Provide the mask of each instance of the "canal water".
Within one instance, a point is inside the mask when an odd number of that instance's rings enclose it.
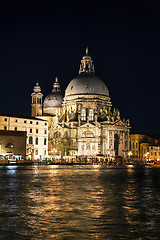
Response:
[[[124,167],[118,168],[102,166],[62,166],[44,165],[38,166],[34,165],[32,166],[17,166],[0,167],[0,239],[7,240],[19,240],[54,239],[58,240],[63,239],[67,240],[110,239],[160,239],[160,169],[155,169],[144,167]]]

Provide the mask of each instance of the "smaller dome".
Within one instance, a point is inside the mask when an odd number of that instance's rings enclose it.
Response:
[[[43,106],[45,108],[60,107],[62,106],[63,98],[63,96],[61,92],[60,93],[56,92],[54,93],[52,93],[47,96],[44,101]]]
[[[60,87],[57,76],[55,79],[55,81],[53,85],[53,89],[51,94],[50,92],[49,96],[48,94],[44,101],[43,106],[45,108],[51,108],[60,107],[62,106],[63,98],[63,94],[61,92]]]

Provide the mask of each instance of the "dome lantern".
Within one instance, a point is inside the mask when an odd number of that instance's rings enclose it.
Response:
[[[53,93],[57,92],[61,92],[60,85],[58,81],[58,78],[56,76],[55,81],[53,85],[53,89],[52,91]]]
[[[88,46],[86,49],[86,53],[82,58],[79,71],[79,74],[83,72],[90,73],[95,73],[94,66],[92,58],[88,55]]]
[[[41,88],[38,81],[37,80],[35,87],[34,85],[33,91],[36,93],[41,92]]]

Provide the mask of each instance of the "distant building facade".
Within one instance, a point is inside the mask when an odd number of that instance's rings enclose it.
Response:
[[[88,54],[88,50],[82,58],[79,71],[79,75],[70,82],[67,87],[65,93],[65,97],[61,92],[60,85],[58,79],[56,78],[52,91],[45,99],[42,104],[42,96],[41,89],[38,83],[36,85],[33,90],[32,97],[32,102],[31,106],[32,110],[32,116],[43,119],[48,120],[49,155],[53,155],[84,156],[90,156],[103,155],[109,157],[113,157],[118,155],[126,158],[128,156],[129,148],[129,137],[130,125],[129,120],[121,120],[120,113],[116,108],[112,109],[112,105],[108,89],[103,81],[97,76],[95,74],[94,66],[92,58]]]
[[[130,149],[132,157],[134,157],[140,159],[158,160],[159,162],[160,158],[160,135],[152,134],[140,134],[136,133],[134,134],[130,134]]]
[[[43,120],[32,117],[19,116],[13,115],[4,114],[0,114],[0,130],[11,131],[17,131],[17,132],[21,131],[26,132],[27,137],[26,142],[26,156],[28,159],[35,158],[33,159],[39,158],[37,159],[43,158],[48,156],[48,121]]]

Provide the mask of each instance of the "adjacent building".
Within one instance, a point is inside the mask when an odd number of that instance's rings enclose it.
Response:
[[[27,138],[26,139],[26,155],[27,159],[39,159],[44,158],[48,156],[48,121],[31,117],[21,116],[1,113],[0,116],[0,130],[4,130],[4,131],[9,133],[11,131],[17,132],[17,136],[21,132],[27,133],[26,134]],[[11,149],[14,151],[15,149],[16,148]]]
[[[134,133],[130,134],[130,155],[134,158],[146,160],[155,160],[159,161],[160,159],[160,135],[156,134],[145,134]]]

